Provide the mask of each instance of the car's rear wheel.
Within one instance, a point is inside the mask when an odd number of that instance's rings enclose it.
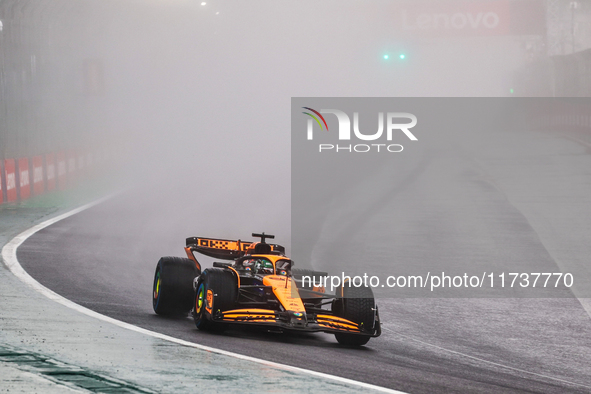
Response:
[[[162,315],[185,315],[191,310],[193,301],[193,279],[199,275],[199,271],[195,264],[192,260],[186,258],[172,257],[162,257],[158,262],[155,273],[153,287],[153,308],[156,313]]]
[[[374,328],[375,320],[375,300],[371,288],[367,287],[349,287],[347,284],[343,287],[337,289],[337,295],[339,298],[335,299],[332,305],[332,311],[338,316],[360,324],[362,328],[369,330]],[[366,335],[343,333],[335,333],[335,337],[340,344],[351,346],[361,346],[366,344],[371,337]]]
[[[193,317],[197,328],[203,330],[220,332],[227,328],[225,324],[213,321],[212,318],[217,313],[233,309],[235,305],[237,297],[237,282],[233,273],[227,270],[212,268],[205,270],[199,279],[194,299],[195,301],[193,312]]]

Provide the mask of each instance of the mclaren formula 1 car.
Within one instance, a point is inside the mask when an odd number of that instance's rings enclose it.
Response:
[[[272,235],[252,233],[252,237],[260,237],[260,242],[193,237],[187,238],[185,250],[188,258],[162,257],[157,264],[153,287],[153,306],[155,313],[163,315],[186,315],[191,312],[198,330],[221,331],[233,324],[264,326],[274,330],[334,333],[338,342],[345,345],[358,346],[366,344],[370,338],[381,335],[380,321],[372,290],[368,287],[356,287],[347,282],[338,287],[335,294],[327,294],[319,278],[328,274],[316,271],[292,269],[294,262],[285,256],[285,248],[280,245],[267,243],[265,239],[274,239]],[[227,262],[213,262],[213,268],[202,269],[195,252]]]

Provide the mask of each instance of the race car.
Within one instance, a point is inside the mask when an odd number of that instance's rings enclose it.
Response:
[[[156,313],[162,315],[186,315],[191,312],[198,330],[222,331],[230,325],[254,325],[282,331],[319,332],[333,333],[340,344],[352,346],[363,346],[373,337],[378,337],[381,333],[379,314],[371,288],[362,286],[358,287],[346,282],[336,289],[335,295],[327,293],[319,278],[328,276],[324,272],[292,269],[294,262],[285,256],[285,249],[282,245],[267,243],[266,239],[274,239],[274,235],[253,233],[252,236],[260,238],[260,242],[194,237],[187,238],[185,250],[187,258],[171,257],[161,257],[156,268],[153,287],[153,308]],[[203,269],[196,257],[195,253],[230,262],[213,262],[213,268]]]

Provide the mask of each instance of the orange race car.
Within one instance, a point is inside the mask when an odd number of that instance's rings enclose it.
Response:
[[[185,250],[188,258],[162,257],[157,264],[153,288],[153,307],[156,313],[163,315],[185,315],[191,311],[197,328],[201,330],[221,331],[231,324],[246,324],[271,327],[275,329],[298,331],[333,333],[340,344],[358,346],[366,344],[370,338],[379,336],[381,332],[378,310],[372,291],[369,287],[356,287],[347,282],[337,288],[334,295],[326,293],[324,286],[315,286],[314,279],[328,274],[316,271],[292,269],[293,261],[285,256],[285,248],[279,245],[266,243],[266,239],[275,236],[253,233],[252,237],[259,237],[261,242],[249,242],[220,239],[193,237],[187,238]],[[214,268],[203,269],[193,253],[200,253],[207,256],[233,262],[213,262]]]

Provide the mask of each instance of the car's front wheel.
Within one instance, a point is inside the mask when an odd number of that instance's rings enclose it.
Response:
[[[367,287],[357,287],[345,285],[337,290],[337,294],[338,298],[333,301],[332,307],[332,311],[338,316],[360,324],[361,328],[371,330],[375,324],[380,324],[375,322],[375,300],[371,288]],[[366,335],[343,333],[335,333],[335,337],[340,344],[351,346],[361,346],[367,343],[371,337]]]
[[[171,257],[162,257],[159,261],[156,268],[153,285],[153,308],[156,313],[162,315],[185,315],[192,309],[193,295],[193,279],[199,275],[199,270],[193,261],[187,258]]]
[[[200,277],[198,282],[194,300],[193,317],[197,328],[201,330],[214,331],[220,332],[224,330],[226,326],[222,323],[212,321],[213,317],[218,311],[223,312],[234,308],[237,296],[237,282],[233,274],[226,270],[213,268],[209,268],[204,271]]]

